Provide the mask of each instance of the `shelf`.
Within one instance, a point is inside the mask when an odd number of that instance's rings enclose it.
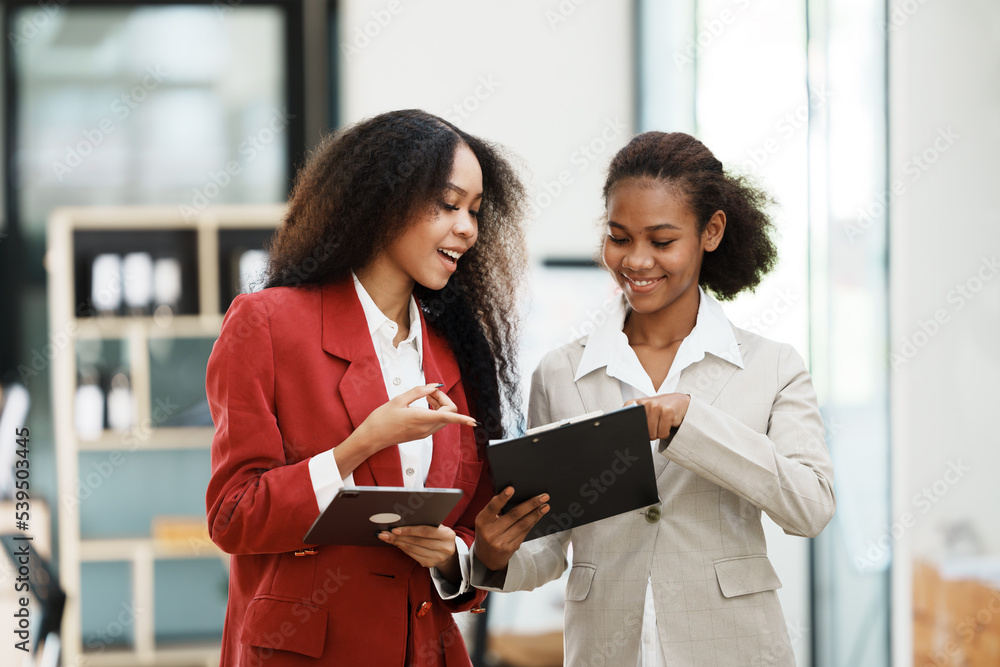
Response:
[[[127,338],[135,332],[139,332],[149,338],[168,338],[217,337],[223,320],[223,315],[179,315],[166,319],[150,316],[101,316],[89,318],[74,318],[77,339]]]
[[[92,206],[56,209],[53,213],[53,218],[60,222],[69,217],[73,228],[84,230],[106,230],[133,231],[137,229],[157,228],[187,230],[200,226],[206,226],[219,229],[254,227],[269,227],[273,229],[279,225],[287,208],[285,204],[249,204],[245,205],[213,205],[203,210],[196,221],[185,219],[177,206]]]
[[[112,451],[121,450],[138,451],[161,450],[202,449],[210,447],[215,431],[213,427],[190,426],[192,427],[171,427],[155,428],[136,436],[129,432],[105,430],[98,440],[78,440],[78,450],[83,451]],[[134,444],[137,438],[139,444]]]
[[[204,406],[204,359],[218,335],[239,278],[233,262],[242,250],[262,246],[284,217],[285,205],[209,206],[189,221],[177,206],[139,207],[87,207],[55,209],[49,220],[45,265],[49,275],[49,330],[54,346],[76,348],[76,352],[51,356],[54,428],[59,496],[73,498],[90,468],[81,471],[81,460],[101,458],[100,452],[171,452],[137,461],[139,489],[157,459],[170,459],[176,480],[167,490],[173,494],[191,480],[181,461],[208,451],[215,433]],[[157,631],[157,573],[205,566],[193,561],[218,559],[227,570],[231,559],[198,530],[188,537],[181,529],[165,538],[82,539],[80,508],[66,507],[59,520],[59,572],[67,597],[62,627],[63,664],[114,665],[218,665],[221,639],[204,643],[206,625],[193,630],[186,641],[164,641]],[[173,312],[135,316],[124,314],[81,317],[92,310],[92,263],[99,254],[125,255],[136,252],[147,253],[153,260],[170,256],[180,262],[182,290]],[[81,440],[75,431],[74,416],[81,349],[93,357],[94,341],[121,341],[100,346],[99,355],[107,353],[113,368],[128,367],[134,408],[133,429],[123,432],[104,429],[96,440]],[[132,646],[85,652],[82,622],[84,580],[83,563],[89,563],[88,570],[101,570],[100,563],[128,563],[132,605],[149,612],[135,615]],[[157,516],[170,516],[170,507],[163,494],[141,498],[142,492],[119,498],[123,513],[138,502]],[[171,397],[183,406],[177,414],[164,415],[159,399]],[[114,509],[101,516],[115,525]],[[180,426],[180,417],[203,426]],[[166,616],[176,620],[180,611],[171,607]],[[131,534],[146,534],[141,527]],[[217,605],[219,597],[207,596]]]
[[[196,544],[164,542],[149,538],[112,538],[110,539],[84,539],[80,541],[80,561],[86,562],[134,561],[140,558],[165,559],[201,559],[220,558],[228,561],[229,556],[209,540],[196,540]]]
[[[214,667],[219,665],[221,650],[221,641],[175,645],[157,646],[154,652],[142,652],[119,648],[109,648],[99,652],[91,652],[83,651],[80,655],[83,664],[94,667],[134,667],[142,665],[198,666]]]

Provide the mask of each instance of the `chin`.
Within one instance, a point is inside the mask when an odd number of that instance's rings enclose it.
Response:
[[[415,281],[427,289],[436,291],[444,289],[447,285],[451,276],[443,277],[425,276],[423,279]]]
[[[663,303],[659,301],[654,302],[644,299],[638,299],[634,301],[626,298],[631,310],[634,312],[645,315],[656,312],[663,307]]]

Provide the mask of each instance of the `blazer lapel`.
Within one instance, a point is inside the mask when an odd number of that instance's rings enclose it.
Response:
[[[710,405],[715,401],[721,391],[739,368],[735,365],[710,354],[706,354],[705,358],[683,370],[678,382],[677,392],[689,394],[696,397]]]
[[[578,380],[576,384],[584,405],[586,412],[607,411],[614,410],[622,407],[624,402],[621,391],[620,383],[615,379],[610,377],[602,367],[594,370]],[[571,349],[569,353],[574,372],[579,365],[584,349],[581,345]]]
[[[368,329],[367,322],[352,281],[347,279],[323,287],[323,347],[325,351],[347,361],[349,365],[339,384],[340,393],[352,424],[355,429],[376,409],[388,401],[382,373]],[[360,486],[403,486],[403,480],[398,448],[391,446],[381,450],[359,465],[354,472],[354,482]]]
[[[452,393],[460,378],[460,373],[457,363],[446,342],[442,337],[428,328],[421,310],[422,357],[425,382],[445,384],[441,389],[459,406],[465,404],[464,395],[459,401]],[[433,434],[433,451],[427,478],[428,486],[439,488],[449,488],[453,486],[462,457],[461,452],[461,427],[456,424],[450,424]]]

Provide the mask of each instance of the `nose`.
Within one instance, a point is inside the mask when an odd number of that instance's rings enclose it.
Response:
[[[460,218],[453,227],[453,233],[458,236],[466,240],[470,246],[475,242],[478,234],[478,224],[476,220],[471,214],[467,216],[460,216]]]
[[[652,256],[647,253],[632,251],[624,256],[622,260],[622,267],[629,270],[639,271],[653,268],[654,264]]]

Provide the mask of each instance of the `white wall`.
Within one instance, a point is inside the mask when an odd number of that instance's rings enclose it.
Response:
[[[566,0],[512,0],[503,2],[354,0],[340,3],[341,118],[346,124],[390,109],[418,107],[444,117],[470,132],[503,144],[530,165],[530,182],[538,214],[530,226],[529,245],[534,256],[589,256],[599,241],[598,218],[602,212],[600,194],[604,171],[611,156],[632,136],[634,116],[632,22],[632,3],[601,0],[586,2]]]
[[[963,554],[986,556],[979,564],[1000,572],[1000,527],[995,516],[1000,503],[1000,437],[997,426],[1000,370],[1000,268],[989,264],[1000,257],[1000,214],[994,202],[1000,152],[1000,40],[1000,4],[989,0],[911,1],[894,5],[890,34],[890,183],[899,182],[891,216],[891,311],[892,397],[895,519],[903,536],[896,544],[894,641],[897,664],[907,664],[912,657],[910,581],[912,559],[931,559],[945,565]],[[966,522],[970,539],[946,539],[945,530]]]

